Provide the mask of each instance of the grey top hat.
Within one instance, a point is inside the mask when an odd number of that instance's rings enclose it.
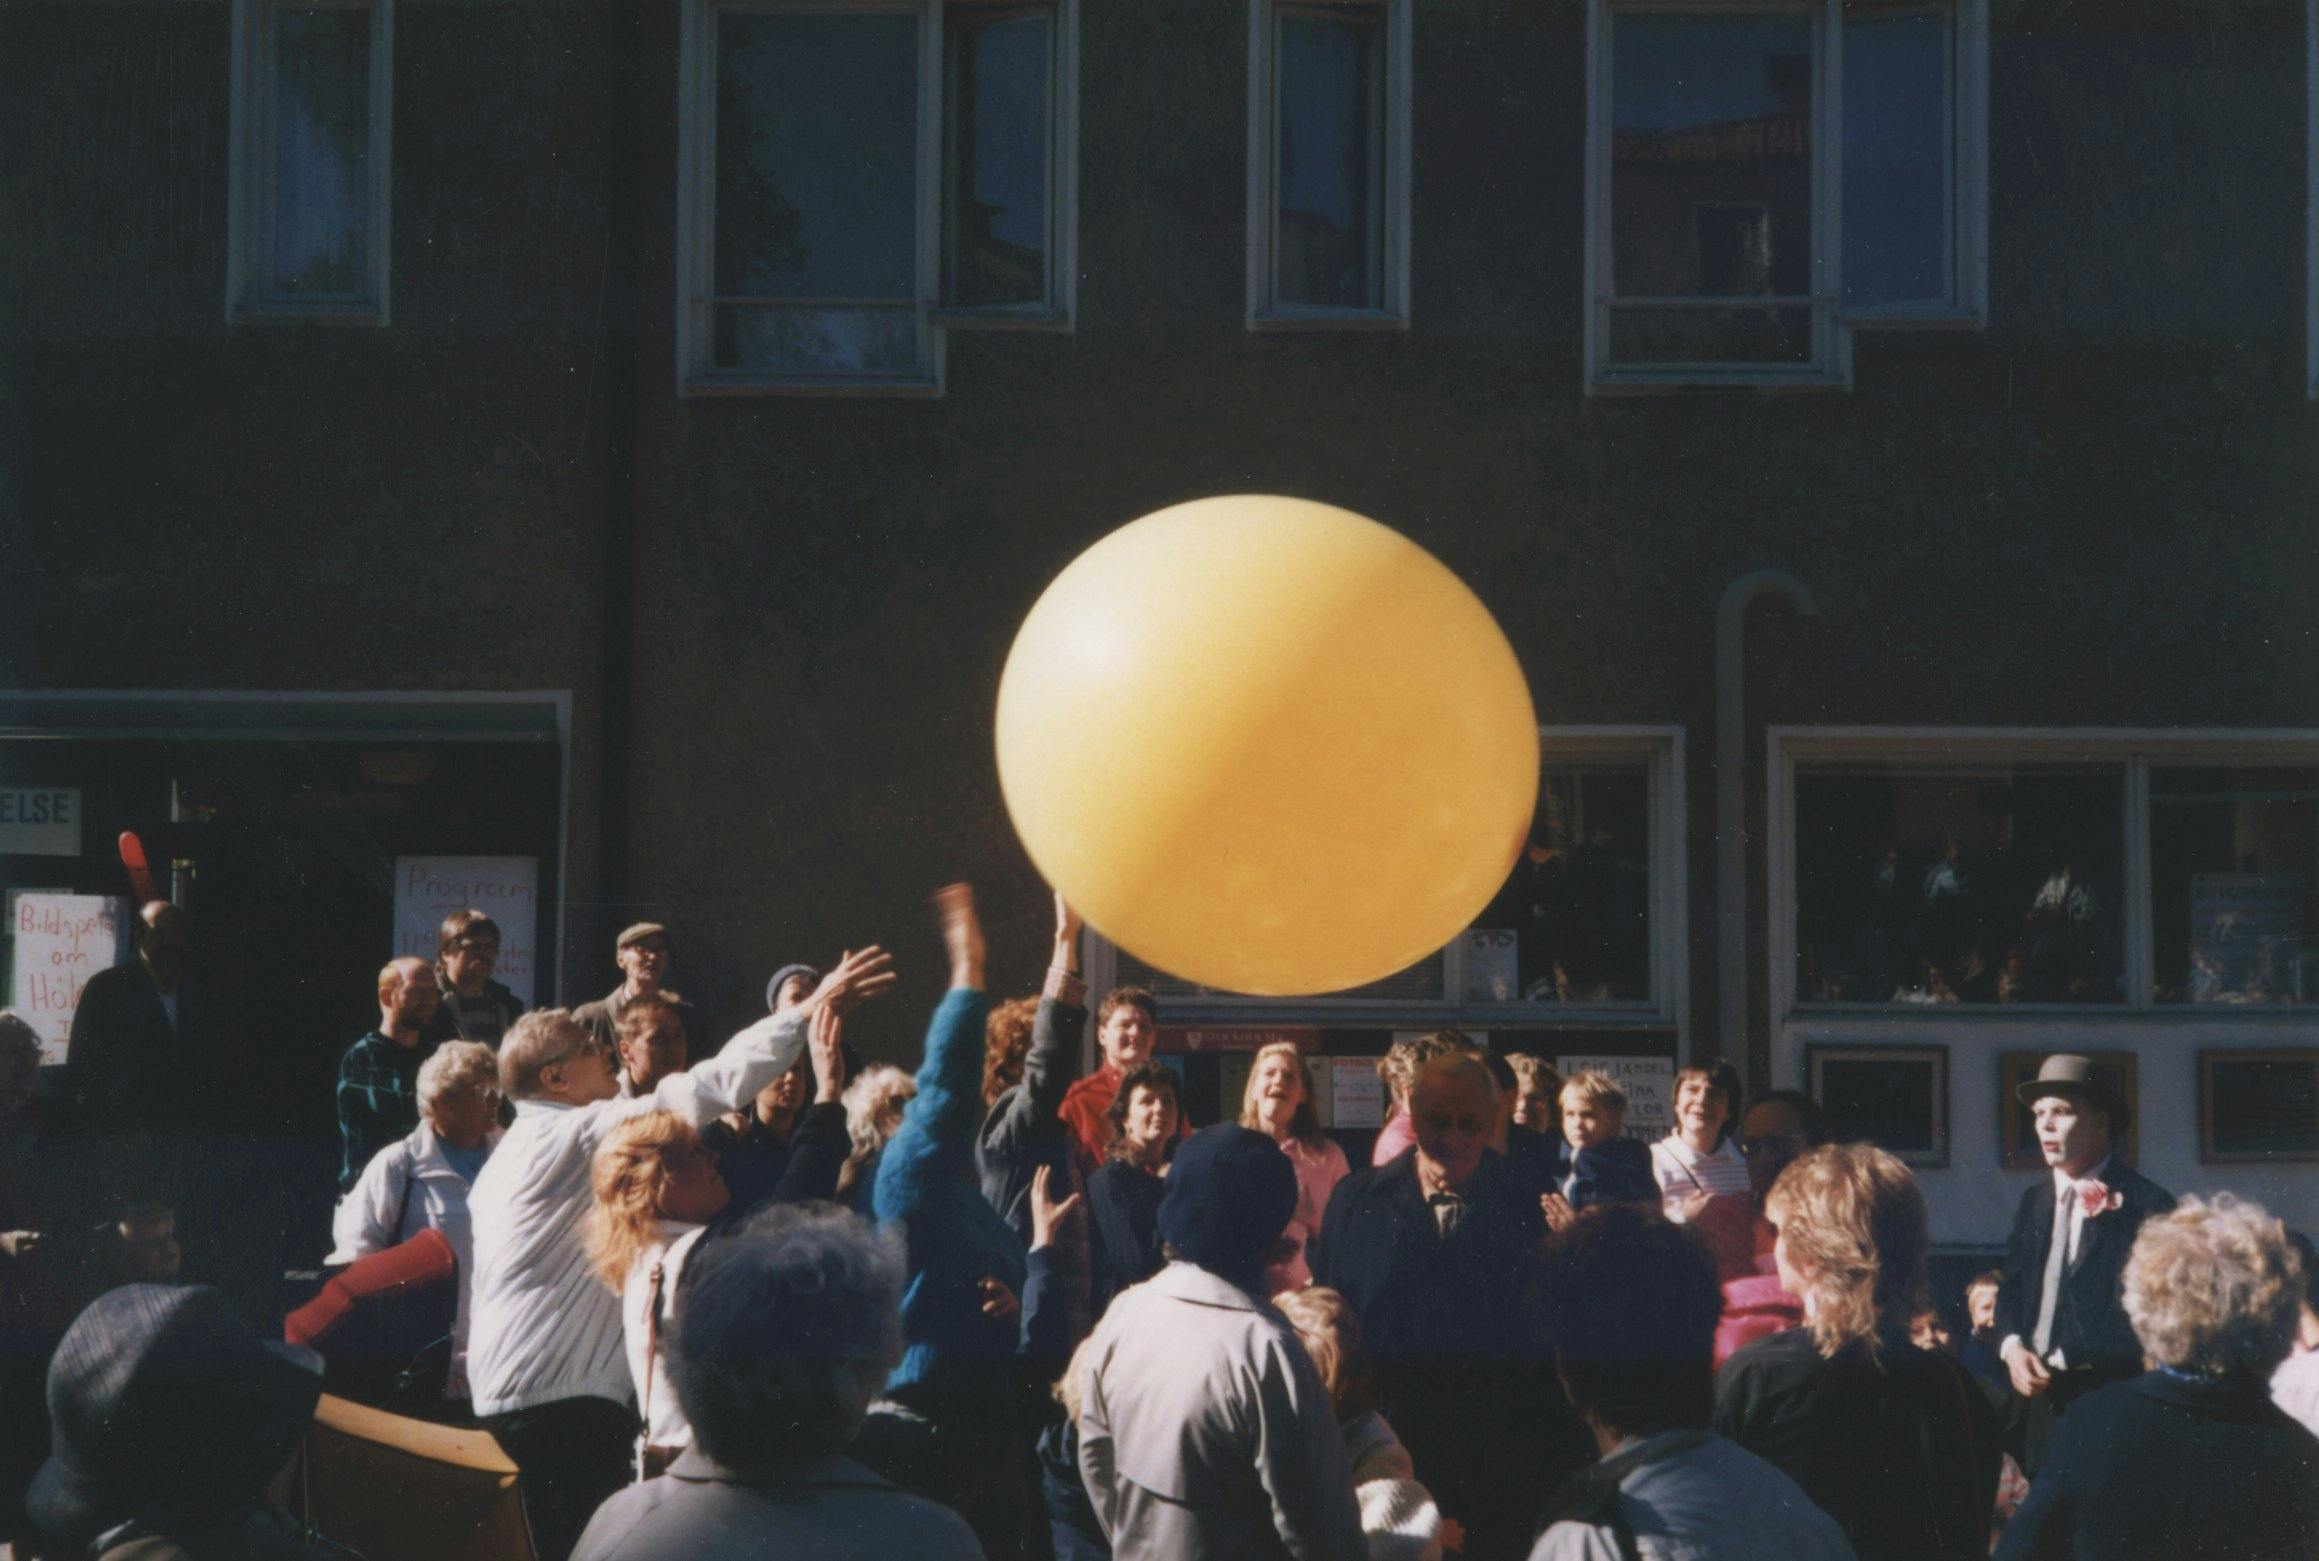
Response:
[[[2077,1054],[2057,1053],[2047,1057],[2041,1065],[2037,1077],[2016,1085],[2016,1097],[2024,1104],[2034,1104],[2036,1100],[2049,1096],[2070,1096],[2092,1100],[2114,1114],[2122,1104],[2115,1092],[2100,1077],[2091,1058]]]

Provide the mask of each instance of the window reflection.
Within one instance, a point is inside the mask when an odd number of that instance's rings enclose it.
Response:
[[[2162,1003],[2253,1004],[2319,1001],[2319,791],[2319,771],[2159,767],[2151,773],[2151,853],[2156,996]]]
[[[2122,771],[2111,769],[2060,770],[2025,768],[1967,773],[1807,771],[1798,775],[1796,795],[1797,999],[1804,1002],[1900,1003],[2104,1003],[2121,1001]]]
[[[270,290],[288,298],[346,298],[361,295],[369,256],[370,15],[364,9],[326,8],[282,11],[273,17],[276,82]]]
[[[1335,14],[1284,10],[1279,19],[1275,194],[1277,297],[1284,304],[1364,310],[1381,306],[1384,29],[1380,13]]]
[[[1048,298],[1052,12],[983,18],[955,9],[946,15],[948,147],[947,152],[945,301],[963,307],[1040,303]]]
[[[1468,934],[1465,996],[1470,1003],[1642,1002],[1651,996],[1649,785],[1641,767],[1555,769],[1543,776],[1529,840],[1508,881]]]

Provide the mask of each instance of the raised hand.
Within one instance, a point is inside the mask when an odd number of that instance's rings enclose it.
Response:
[[[951,987],[981,989],[985,954],[985,943],[971,885],[956,883],[938,890],[933,898],[940,919],[942,935],[951,966]]]
[[[1567,1229],[1576,1222],[1576,1212],[1566,1198],[1558,1193],[1547,1193],[1540,1196],[1541,1209],[1549,1229],[1558,1232]]]
[[[892,956],[880,947],[873,945],[860,951],[849,951],[823,979],[806,1003],[833,1009],[842,1017],[865,1002],[890,990],[899,979],[893,969]]]
[[[1053,963],[1055,967],[1077,973],[1079,966],[1079,934],[1084,922],[1059,891],[1054,894],[1055,924],[1053,939]]]
[[[1053,1196],[1053,1167],[1043,1164],[1035,1171],[1031,1189],[1032,1238],[1029,1247],[1034,1251],[1052,1244],[1055,1232],[1061,1222],[1081,1206],[1081,1193],[1073,1192],[1058,1201]]]
[[[809,1023],[808,1049],[815,1078],[817,1103],[833,1103],[840,1100],[846,1081],[845,1064],[841,1044],[843,1017],[834,1007],[824,1006],[815,1010]]]

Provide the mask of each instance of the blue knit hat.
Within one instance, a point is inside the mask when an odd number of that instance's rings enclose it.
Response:
[[[1272,1245],[1280,1239],[1295,1208],[1298,1187],[1294,1167],[1272,1139],[1259,1132],[1229,1123],[1204,1128],[1178,1147],[1168,1177],[1169,1186],[1156,1216],[1163,1238],[1179,1257],[1230,1278],[1260,1268]]]
[[[792,963],[782,967],[773,974],[765,989],[765,1003],[769,1013],[775,1011],[781,989],[786,982],[795,977],[802,977],[806,979],[809,991],[818,987],[824,974],[814,967],[801,963]]]

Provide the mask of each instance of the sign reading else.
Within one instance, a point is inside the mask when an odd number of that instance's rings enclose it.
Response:
[[[0,787],[0,854],[77,856],[81,853],[82,793],[78,788],[25,787]]]

